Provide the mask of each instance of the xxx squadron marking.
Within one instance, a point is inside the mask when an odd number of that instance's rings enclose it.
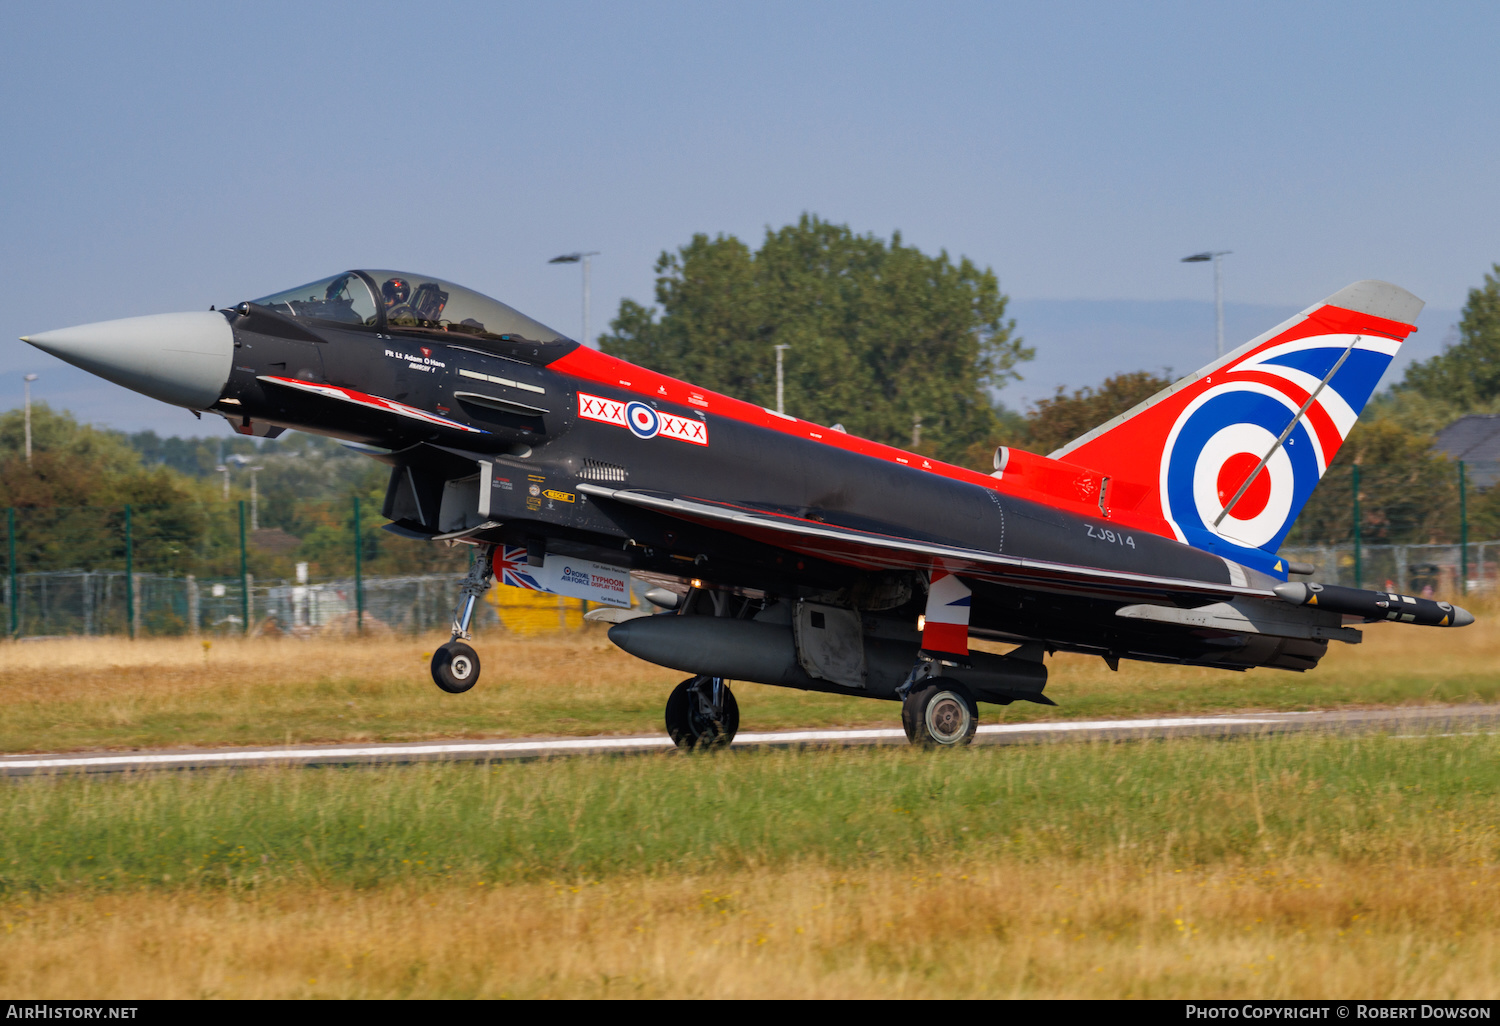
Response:
[[[709,443],[706,423],[702,421],[658,411],[646,404],[638,401],[628,403],[578,392],[578,411],[581,418],[628,429],[640,439],[651,439],[659,435],[706,447]]]

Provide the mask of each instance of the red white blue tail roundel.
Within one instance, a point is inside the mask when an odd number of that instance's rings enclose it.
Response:
[[[1271,572],[1282,570],[1274,555],[1381,379],[1423,304],[1404,289],[1382,282],[1360,281],[1052,455],[1143,486],[1160,505],[1159,513],[1179,540]]]
[[[1221,368],[1212,375],[1215,380],[1184,408],[1170,431],[1162,457],[1160,488],[1167,518],[1182,539],[1197,544],[1205,539],[1190,537],[1204,531],[1239,547],[1276,551],[1395,354],[1399,343],[1389,338],[1335,333],[1317,335],[1277,345]]]

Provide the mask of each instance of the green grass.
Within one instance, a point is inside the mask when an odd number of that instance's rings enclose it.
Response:
[[[473,764],[331,770],[278,769],[102,778],[31,778],[0,788],[0,892],[13,896],[158,888],[251,888],[280,883],[373,887],[404,881],[518,881],[773,867],[807,861],[841,867],[917,866],[954,859],[1111,861],[1144,867],[1257,861],[1293,855],[1357,862],[1491,865],[1500,851],[1500,737],[1342,737],[1305,735],[1245,741],[1178,740],[1158,743],[1057,745],[931,753],[898,748],[728,752],[712,756],[601,757],[488,766]]]
[[[1336,666],[1300,673],[1260,669],[1243,673],[1203,670],[1201,679],[1192,678],[1192,668],[1165,668],[1156,676],[1136,668],[1132,679],[1111,687],[1092,678],[1074,684],[1060,673],[1045,692],[1060,704],[1055,708],[1017,702],[1006,708],[982,706],[983,722],[1054,720],[1204,714],[1240,711],[1298,711],[1428,704],[1489,704],[1500,701],[1500,671],[1456,673],[1444,672],[1444,668],[1399,664],[1381,669],[1361,667],[1362,672],[1341,672]]]
[[[382,636],[358,639],[216,641],[208,651],[191,639],[106,639],[0,645],[0,752],[20,752],[449,738],[661,733],[664,699],[682,674],[646,664],[616,649],[595,629],[530,639],[499,635],[478,641],[485,667],[479,685],[463,695],[444,695],[431,684],[426,666],[439,639]],[[1500,701],[1500,626],[1490,616],[1460,631],[1375,625],[1361,646],[1334,646],[1320,668],[1304,674],[1273,670],[1231,671],[1125,662],[1113,673],[1097,658],[1061,654],[1049,659],[1051,707],[1022,703],[981,709],[986,722]],[[744,730],[897,725],[899,711],[893,703],[736,683]]]

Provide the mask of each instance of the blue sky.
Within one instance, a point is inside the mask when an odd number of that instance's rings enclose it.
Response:
[[[579,331],[578,268],[546,265],[560,251],[595,248],[593,326],[602,329],[622,296],[650,300],[653,258],[699,231],[755,237],[805,211],[978,261],[995,269],[1039,358],[1027,384],[1002,396],[1011,404],[1137,366],[1192,369],[1211,348],[1210,271],[1177,259],[1205,247],[1227,249],[1226,296],[1247,321],[1304,306],[1361,277],[1392,279],[1429,301],[1419,342],[1435,350],[1470,288],[1500,255],[1495,41],[1500,8],[1485,4],[719,3],[256,4],[10,5],[0,43],[0,239],[0,339],[85,321],[235,302],[356,265],[414,268],[485,290],[570,334]],[[19,403],[21,372],[42,372],[37,394],[95,421],[176,433],[221,429],[86,377],[18,343],[0,341],[0,409]]]

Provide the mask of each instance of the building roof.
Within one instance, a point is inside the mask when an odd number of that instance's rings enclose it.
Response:
[[[1500,414],[1470,414],[1455,420],[1437,433],[1434,447],[1455,461],[1464,461],[1471,481],[1479,487],[1490,487],[1500,480]]]

